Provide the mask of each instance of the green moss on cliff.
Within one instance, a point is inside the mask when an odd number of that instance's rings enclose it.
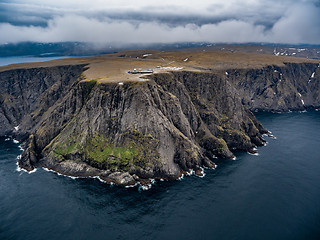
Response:
[[[53,151],[57,160],[68,160],[75,154],[82,156],[82,160],[93,166],[102,169],[108,169],[112,171],[128,171],[133,168],[138,167],[145,168],[151,165],[152,162],[160,160],[160,156],[156,149],[159,141],[150,134],[143,135],[140,131],[133,129],[129,129],[120,136],[121,141],[117,143],[112,142],[108,137],[101,135],[88,136],[85,144],[76,141],[76,137],[70,137],[60,142],[56,143]]]

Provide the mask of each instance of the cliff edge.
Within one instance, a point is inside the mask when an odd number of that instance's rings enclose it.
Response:
[[[20,166],[28,170],[41,166],[66,175],[88,177],[96,176],[108,182],[113,182],[119,185],[132,185],[138,182],[147,183],[150,178],[159,179],[178,179],[183,173],[193,170],[201,175],[202,167],[215,168],[214,158],[233,158],[234,150],[251,151],[257,146],[262,146],[264,142],[261,135],[268,132],[257,120],[250,110],[276,111],[301,110],[320,107],[319,91],[320,87],[320,69],[318,63],[286,63],[281,66],[273,65],[249,69],[208,70],[194,71],[187,70],[158,72],[143,78],[125,81],[99,81],[99,79],[88,79],[84,73],[91,67],[87,64],[81,64],[36,68],[13,69],[0,72],[0,135],[11,135],[24,142],[25,149],[19,162]]]

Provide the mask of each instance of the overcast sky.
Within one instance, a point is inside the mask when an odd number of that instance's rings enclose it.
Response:
[[[81,41],[80,42],[121,44],[142,43],[209,42],[241,43],[246,42],[291,43],[296,44],[302,43],[320,44],[320,0],[172,0],[62,0],[10,0],[0,1],[0,44],[25,41],[48,42]]]

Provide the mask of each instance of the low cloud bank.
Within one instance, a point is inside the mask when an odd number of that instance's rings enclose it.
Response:
[[[104,17],[96,17],[68,12],[62,15],[53,16],[47,20],[46,25],[17,25],[7,22],[0,23],[0,44],[26,41],[41,42],[63,42],[72,41],[94,43],[99,44],[106,43],[116,45],[165,43],[186,42],[219,42],[234,43],[257,42],[282,43],[301,44],[299,43],[315,44],[319,44],[320,38],[320,16],[319,18],[320,7],[313,2],[306,2],[290,5],[280,17],[271,17],[266,24],[260,19],[253,19],[243,16],[239,17],[233,16],[227,17],[224,15],[224,19],[210,23],[209,21],[199,24],[188,22],[186,18],[181,24],[175,24],[157,19],[145,19],[141,18],[131,19]],[[211,8],[215,8],[214,4]]]

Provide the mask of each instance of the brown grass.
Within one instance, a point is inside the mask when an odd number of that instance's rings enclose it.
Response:
[[[218,71],[233,68],[260,68],[269,65],[277,65],[281,66],[285,62],[293,62],[297,63],[306,62],[314,62],[319,63],[319,60],[312,60],[303,58],[285,57],[263,54],[244,52],[235,52],[216,50],[206,51],[202,50],[166,51],[134,50],[124,51],[112,54],[104,55],[93,57],[82,57],[56,60],[39,63],[28,63],[16,64],[0,67],[0,72],[7,70],[21,68],[28,68],[45,67],[65,65],[88,64],[88,69],[84,73],[87,80],[97,79],[100,82],[110,82],[139,81],[141,75],[136,75],[128,74],[128,71],[134,69],[150,69],[160,65],[164,65],[174,67],[181,67],[185,70],[194,71]],[[155,69],[155,73],[167,70]],[[146,57],[142,56],[146,54],[153,54]]]

